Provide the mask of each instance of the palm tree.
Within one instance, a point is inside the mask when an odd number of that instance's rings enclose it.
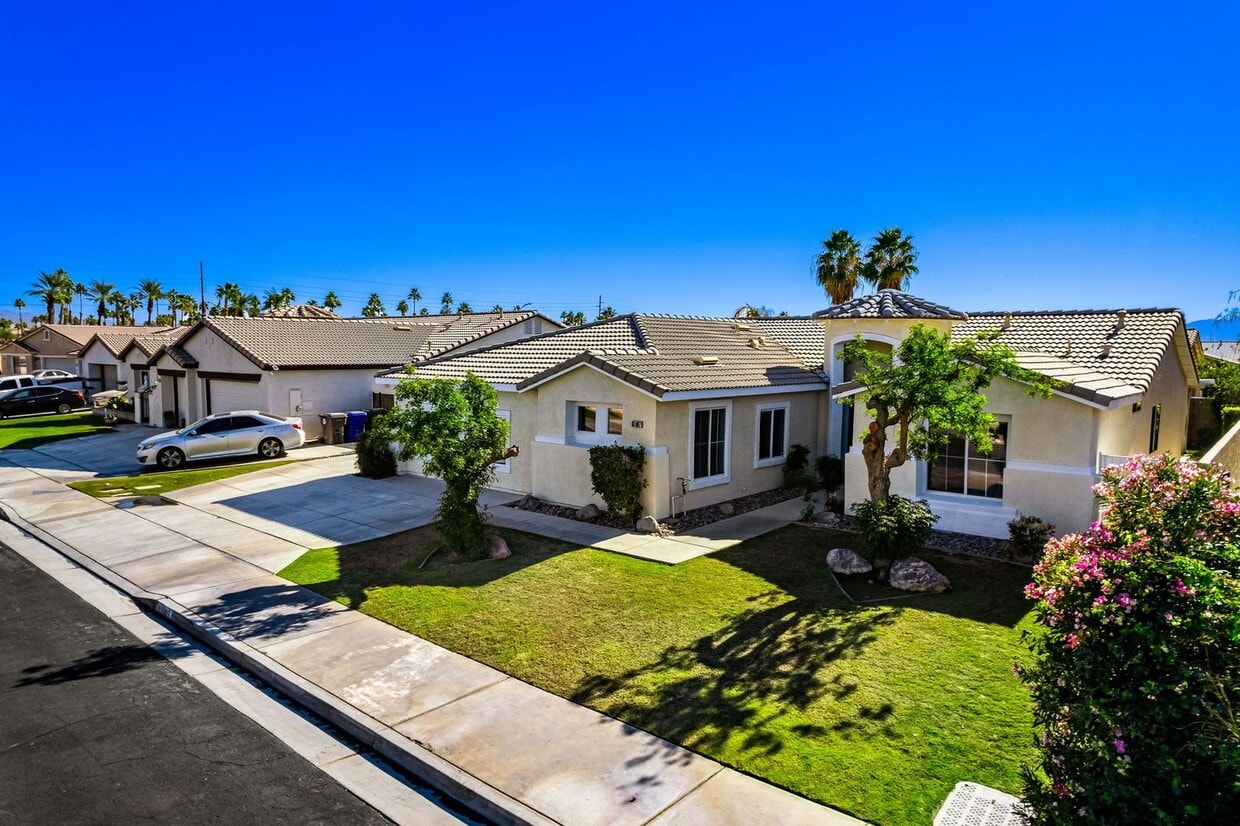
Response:
[[[323,301],[323,307],[334,313],[342,304],[342,303],[334,291],[329,291]]]
[[[200,311],[198,304],[192,296],[184,294],[178,294],[176,298],[175,303],[170,305],[176,309],[173,310],[174,316],[173,323],[176,327],[176,320],[175,315],[178,310],[182,314],[183,320],[187,320]]]
[[[616,311],[611,306],[607,306],[600,311],[596,317],[596,321],[609,319],[616,316]]]
[[[579,326],[585,324],[586,320],[584,312],[578,311],[563,311],[561,314],[561,319],[566,326]]]
[[[59,304],[61,311],[61,316],[64,317],[64,304],[71,300],[72,280],[64,269],[59,269],[51,273],[40,271],[39,276],[29,294],[40,298],[45,303],[47,323],[56,323],[56,309]]]
[[[462,315],[465,314],[469,314],[473,312],[472,307],[468,302],[460,302],[457,307],[457,313]]]
[[[409,305],[407,301],[402,299],[396,306],[398,311],[402,317],[406,316],[409,311]]]
[[[493,307],[490,312],[502,314],[504,310],[501,304],[497,302]]]
[[[915,263],[918,255],[912,244],[912,237],[904,235],[901,229],[897,226],[885,229],[877,234],[865,255],[865,259],[861,269],[861,276],[877,290],[891,289],[896,290],[903,290],[911,277],[920,271]]]
[[[142,279],[138,285],[138,292],[139,296],[145,299],[148,318],[146,322],[149,326],[152,322],[152,315],[156,304],[163,296],[163,290],[162,286],[159,282],[152,279]]]
[[[362,310],[362,315],[369,318],[378,317],[382,317],[386,315],[386,311],[378,293],[371,293],[366,304]]]
[[[216,287],[215,292],[217,303],[212,309],[213,313],[226,316],[238,316],[243,315],[245,296],[238,284],[231,282],[223,282],[225,283]]]
[[[237,315],[242,315],[252,317],[257,316],[260,311],[260,301],[257,295],[252,293],[247,293],[242,296],[242,300]]]
[[[417,287],[412,287],[407,296],[408,299],[413,302],[412,307],[412,311],[415,315],[417,312],[417,302],[422,299],[422,295]]]
[[[88,294],[88,289],[85,284],[75,282],[72,289],[74,294],[79,297],[79,308],[78,323],[82,323],[82,319],[84,318],[84,297]]]
[[[113,306],[113,310],[114,324],[119,326],[123,324],[126,315],[128,304],[128,298],[124,293],[118,290],[111,293],[109,299]]]
[[[171,326],[177,326],[177,315],[179,311],[178,305],[181,295],[176,289],[169,289],[163,293],[163,298],[166,300],[169,313],[171,317]]]
[[[440,314],[445,315],[450,313],[452,308],[453,298],[450,292],[445,291],[441,297],[441,307]]]
[[[860,246],[854,237],[845,229],[838,229],[822,242],[822,249],[815,260],[815,272],[818,284],[823,287],[832,304],[837,304],[847,301],[852,298],[857,288],[861,269]]]
[[[430,314],[428,308],[424,306],[418,313],[419,316],[429,316]]]
[[[19,312],[19,320],[18,324],[19,330],[25,327],[23,316],[23,310],[27,305],[23,298],[22,299],[19,295],[14,302],[14,306]]]
[[[100,281],[93,281],[88,291],[88,295],[97,303],[97,314],[101,324],[103,323],[107,316],[107,304],[112,294],[115,290],[115,285],[108,282]]]

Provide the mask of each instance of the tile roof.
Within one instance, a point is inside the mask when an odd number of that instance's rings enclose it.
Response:
[[[1201,345],[1206,356],[1218,359],[1236,362],[1240,362],[1240,341],[1202,341]]]
[[[969,315],[904,292],[889,289],[855,298],[814,313],[814,318],[897,318],[967,320]]]
[[[296,304],[289,306],[260,313],[258,317],[273,318],[341,318],[338,314],[324,307],[305,304]]]
[[[952,336],[957,339],[987,332],[998,332],[995,340],[1011,347],[1021,364],[1050,378],[1065,382],[1064,393],[1104,406],[1147,391],[1153,377],[1169,346],[1183,345],[1182,364],[1190,383],[1195,385],[1197,378],[1191,359],[1182,314],[1175,309],[1136,309],[1026,312],[983,312],[970,314],[968,320],[953,325]]]
[[[170,329],[166,327],[152,326],[120,326],[98,325],[68,325],[56,324],[52,325],[40,325],[26,335],[32,335],[44,326],[79,344],[85,345],[95,335],[100,333],[107,334],[147,335]]]
[[[262,369],[283,368],[315,368],[332,367],[376,369],[409,362],[423,348],[433,331],[433,325],[402,323],[376,319],[257,318],[210,316],[195,329],[207,328],[228,342]],[[192,336],[185,341],[192,353]]]
[[[124,357],[129,350],[134,349],[139,351],[145,360],[150,358],[163,347],[171,342],[175,342],[187,334],[193,328],[172,328],[157,334],[130,336],[129,343],[125,345],[117,355],[118,358]]]
[[[494,384],[511,384],[523,390],[585,363],[659,397],[672,392],[788,387],[802,385],[823,386],[823,377],[770,334],[742,319],[632,314],[459,355],[416,363],[418,375],[460,378],[468,371]],[[384,374],[398,377],[402,370]]]

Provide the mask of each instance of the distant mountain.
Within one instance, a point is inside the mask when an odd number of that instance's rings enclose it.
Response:
[[[1240,320],[1217,322],[1213,319],[1204,319],[1196,321],[1188,322],[1187,327],[1198,330],[1203,340],[1208,341],[1235,341],[1240,340]]]

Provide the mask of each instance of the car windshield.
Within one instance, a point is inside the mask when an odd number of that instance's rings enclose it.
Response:
[[[194,429],[206,422],[210,420],[211,417],[207,417],[196,421],[182,428],[175,431],[178,435]]]

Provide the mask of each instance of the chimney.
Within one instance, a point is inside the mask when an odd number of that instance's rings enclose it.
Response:
[[[1101,345],[1101,349],[1100,358],[1108,358],[1111,353],[1113,345],[1109,343],[1105,343]]]
[[[1117,311],[1115,327],[1118,330],[1124,328],[1126,320],[1126,310],[1122,309]]]
[[[1067,338],[1064,354],[1066,356],[1071,356],[1072,352],[1072,340]]]
[[[1001,329],[1005,330],[1009,329],[1012,325],[1013,316],[1011,312],[1009,311],[1004,313],[1002,322]]]

